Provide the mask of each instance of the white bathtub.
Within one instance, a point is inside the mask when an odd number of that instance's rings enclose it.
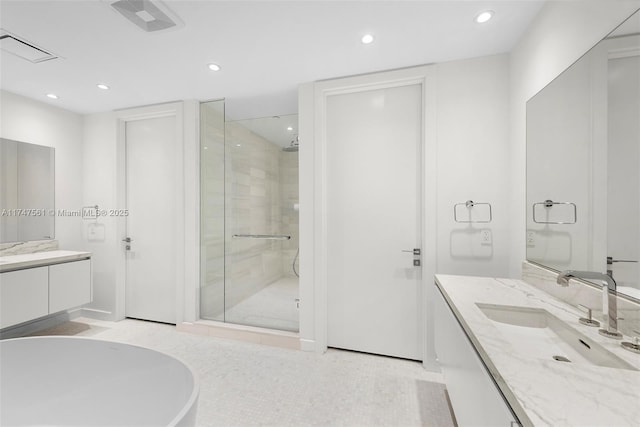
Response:
[[[33,337],[0,341],[0,426],[49,425],[66,426],[194,426],[199,389],[195,375],[189,367],[175,358],[153,350],[126,344],[76,337]]]

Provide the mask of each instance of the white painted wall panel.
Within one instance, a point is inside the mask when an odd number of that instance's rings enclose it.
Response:
[[[508,55],[492,56],[445,63],[436,65],[437,153],[437,266],[436,273],[481,275],[502,277],[508,274],[509,244],[509,205],[508,190],[509,186],[508,163],[509,141],[508,136],[509,86]],[[489,223],[458,223],[454,221],[454,204],[468,201],[491,203],[493,220]],[[482,231],[489,232],[491,242],[483,242],[481,236]],[[486,219],[486,212],[481,212],[483,216],[477,219]]]

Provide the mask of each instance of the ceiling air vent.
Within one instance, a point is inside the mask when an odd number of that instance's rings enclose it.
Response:
[[[0,50],[10,53],[33,63],[38,63],[58,58],[57,56],[49,52],[6,31],[0,29]]]
[[[120,0],[116,1],[110,0],[104,0],[116,11],[145,32],[155,32],[165,30],[181,28],[183,25],[179,18],[158,0]]]

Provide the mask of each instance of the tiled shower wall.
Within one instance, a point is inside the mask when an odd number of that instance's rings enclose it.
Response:
[[[226,240],[227,248],[226,271],[226,309],[230,308],[282,276],[282,242],[277,240],[267,240],[240,238],[232,238],[236,234],[281,235],[280,177],[279,170],[281,149],[235,122],[228,122],[226,130],[227,161],[226,166]]]
[[[200,151],[201,161],[201,225],[200,229],[201,239],[201,252],[200,273],[201,277],[200,302],[200,317],[215,320],[224,320],[224,184],[224,144],[225,130],[223,101],[216,101],[201,104],[201,146]]]
[[[203,103],[202,116],[202,145],[201,152],[202,172],[201,217],[202,249],[201,270],[202,278],[200,299],[201,317],[216,320],[224,320],[224,310],[232,307],[284,275],[294,275],[291,267],[298,245],[298,213],[293,207],[298,201],[298,178],[297,153],[282,152],[281,148],[247,129],[237,122],[227,122],[225,127],[222,110]],[[292,240],[286,241],[233,238],[233,234],[275,234],[290,235]],[[224,165],[226,132],[226,173]],[[227,256],[225,260],[225,244],[227,249]],[[226,208],[224,203],[226,186]]]
[[[290,235],[291,239],[282,243],[282,254],[283,274],[286,276],[293,276],[294,274],[292,267],[299,245],[299,217],[297,207],[299,200],[299,180],[298,173],[299,171],[298,152],[284,152],[280,151],[280,182],[282,233],[286,235]],[[299,272],[298,261],[296,261],[296,271]]]

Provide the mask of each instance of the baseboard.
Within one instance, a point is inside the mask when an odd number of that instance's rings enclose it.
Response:
[[[308,352],[316,352],[317,350],[316,346],[317,344],[315,340],[305,339],[300,339],[300,350]]]
[[[19,338],[41,330],[50,328],[69,321],[75,318],[79,317],[78,310],[68,311],[57,313],[20,324],[8,327],[0,331],[0,339]]]
[[[113,312],[108,311],[89,308],[84,307],[77,310],[81,313],[76,317],[85,317],[96,320],[105,321],[116,321],[115,317]]]
[[[436,373],[442,373],[442,369],[437,361],[433,361],[425,360],[422,363],[423,368],[428,371]]]

